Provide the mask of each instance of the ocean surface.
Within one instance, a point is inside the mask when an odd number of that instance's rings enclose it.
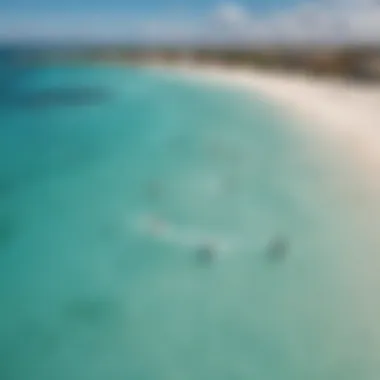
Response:
[[[343,154],[303,133],[302,129],[261,96],[151,70],[83,65],[73,66],[1,68],[0,75],[0,380],[359,380],[380,379],[379,299],[377,218],[378,198],[364,188],[362,173],[351,168]]]

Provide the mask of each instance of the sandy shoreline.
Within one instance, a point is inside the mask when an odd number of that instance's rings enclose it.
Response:
[[[176,73],[184,77],[205,82],[212,82],[236,87],[250,91],[263,96],[278,105],[291,116],[301,121],[306,126],[305,131],[309,136],[320,139],[334,149],[338,149],[342,153],[347,153],[350,161],[363,164],[360,169],[373,171],[374,167],[380,169],[380,86],[375,86],[360,84],[351,84],[343,82],[313,78],[305,75],[263,71],[255,69],[239,68],[225,68],[215,65],[185,65],[166,68],[172,73]]]
[[[347,291],[348,302],[343,306],[351,313],[353,326],[372,337],[366,349],[370,352],[379,352],[380,332],[378,328],[379,307],[373,301],[379,289],[378,274],[379,260],[377,252],[380,246],[380,240],[378,235],[380,207],[380,87],[361,84],[352,84],[283,73],[264,72],[257,70],[223,68],[219,66],[197,66],[190,66],[165,68],[171,75],[176,73],[191,80],[200,80],[204,83],[215,83],[243,89],[262,97],[280,106],[282,112],[295,120],[296,133],[300,133],[311,141],[320,156],[330,156],[326,163],[338,162],[334,180],[326,179],[328,190],[332,185],[334,190],[330,199],[331,203],[320,203],[314,198],[310,202],[317,202],[317,207],[324,209],[326,213],[340,217],[331,228],[335,237],[340,240],[345,248],[344,259],[336,264],[336,279]],[[344,245],[351,237],[356,237],[348,246]],[[345,208],[334,208],[341,201]],[[374,363],[379,361],[375,358]]]

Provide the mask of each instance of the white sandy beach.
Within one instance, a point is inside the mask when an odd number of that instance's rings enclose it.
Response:
[[[360,169],[373,174],[380,168],[380,86],[360,84],[351,84],[343,81],[314,78],[306,75],[277,72],[272,72],[249,68],[225,68],[219,65],[184,65],[173,69],[177,72],[193,79],[224,84],[241,88],[260,94],[269,100],[273,101],[292,117],[296,118],[309,128],[303,130],[312,138],[321,139],[333,149],[338,149],[341,154],[347,153],[350,162],[360,164]]]

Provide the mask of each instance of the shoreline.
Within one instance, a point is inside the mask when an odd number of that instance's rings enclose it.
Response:
[[[280,108],[281,113],[302,124],[301,132],[326,144],[333,149],[337,149],[346,156],[352,164],[359,164],[361,170],[368,169],[373,176],[375,170],[380,169],[380,86],[368,85],[310,77],[304,74],[297,74],[282,72],[272,72],[244,67],[238,68],[231,68],[218,65],[185,64],[177,65],[152,66],[170,75],[177,74],[182,78],[237,88],[262,97],[274,105]]]
[[[380,208],[380,86],[368,86],[335,81],[331,81],[294,74],[267,72],[246,68],[232,69],[215,66],[189,66],[161,68],[170,75],[177,73],[182,78],[247,90],[247,94],[260,95],[274,105],[280,106],[280,113],[294,121],[294,133],[301,134],[306,141],[307,149],[315,147],[316,154],[327,158],[326,164],[337,165],[333,169],[333,177],[321,178],[321,190],[324,194],[322,203],[317,200],[316,206],[325,216],[332,215],[340,218],[327,227],[346,249],[339,262],[330,261],[329,265],[337,265],[334,269],[337,280],[345,290],[342,294],[353,307],[346,309],[355,316],[352,321],[357,328],[368,333],[373,338],[370,350],[377,353],[380,343],[380,330],[376,327],[380,309],[371,301],[378,288],[377,273],[379,259],[377,254],[380,243],[378,232]],[[347,237],[355,237],[354,241],[345,247]],[[310,198],[307,202],[315,202]]]

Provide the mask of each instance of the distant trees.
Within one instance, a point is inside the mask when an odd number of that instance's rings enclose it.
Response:
[[[380,79],[380,48],[352,47],[321,48],[323,47],[293,49],[282,47],[240,48],[222,47],[188,47],[184,48],[176,47],[159,47],[123,46],[125,45],[111,46],[76,47],[63,49],[57,48],[50,48],[35,52],[27,52],[26,56],[35,62],[80,61],[87,60],[116,62],[122,64],[128,63],[139,64],[158,61],[171,63],[182,62],[188,58],[185,57],[191,57],[191,62],[208,63],[217,63],[230,66],[248,66],[270,69],[276,69],[307,72],[313,75],[322,76],[330,76],[362,80],[367,79]]]

